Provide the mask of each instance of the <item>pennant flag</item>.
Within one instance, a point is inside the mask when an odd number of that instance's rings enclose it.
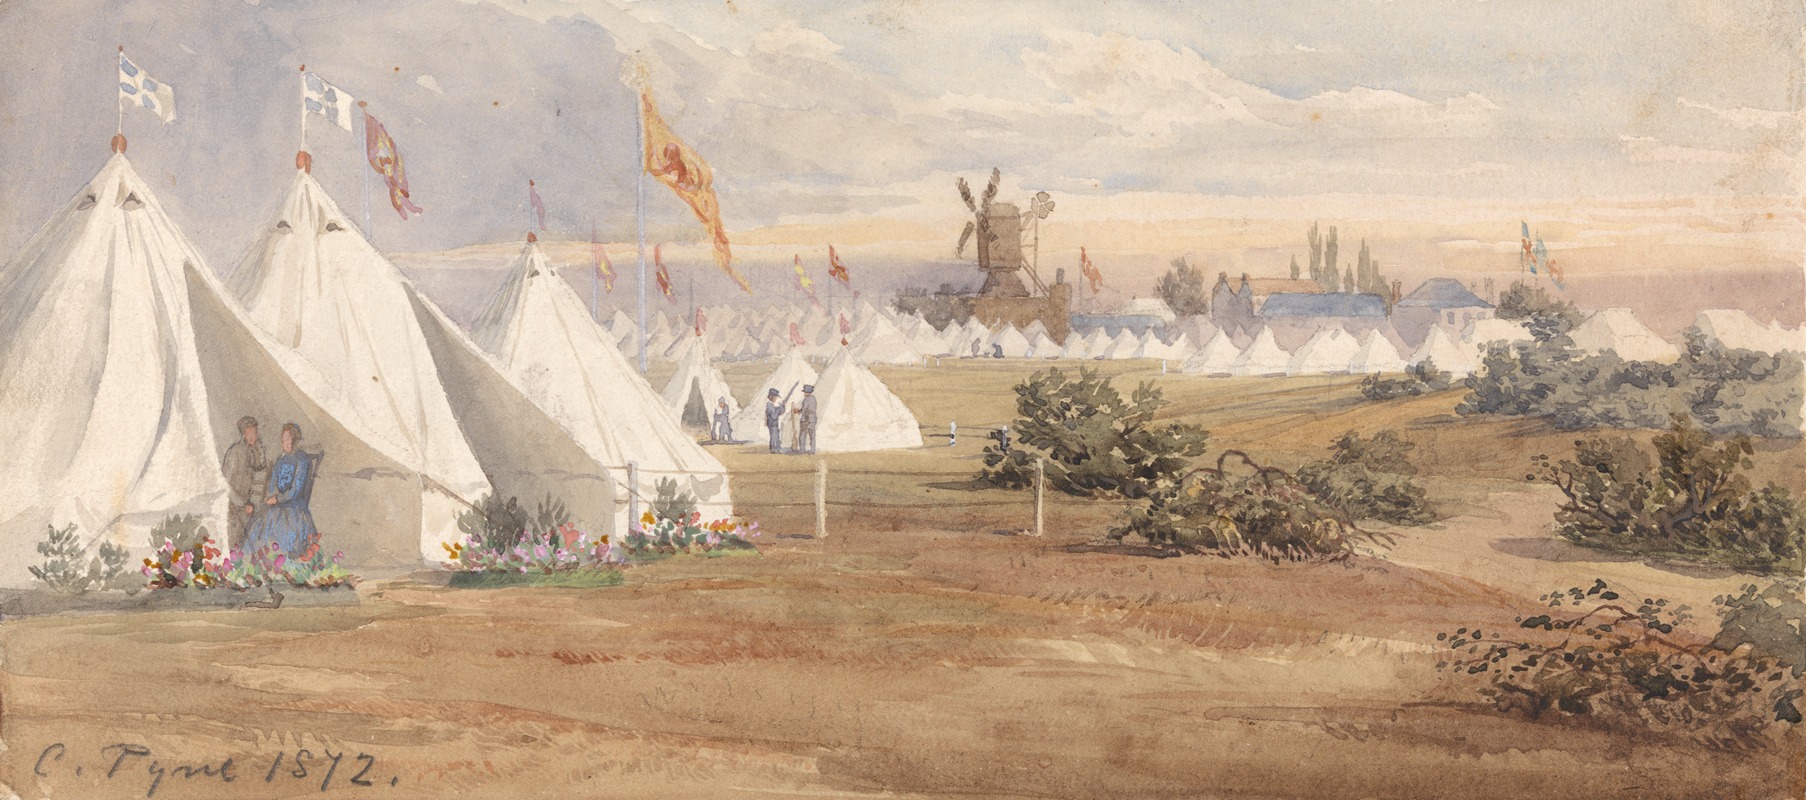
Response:
[[[1529,230],[1526,222],[1521,222],[1521,240],[1520,269],[1525,270],[1532,274],[1536,274],[1537,268],[1535,256]]]
[[[530,204],[531,208],[536,218],[538,230],[543,231],[546,229],[545,222],[545,207],[539,194],[536,189],[535,182],[531,179],[529,180]]]
[[[797,288],[813,296],[813,282],[808,276],[805,269],[800,260],[800,254],[794,255],[794,268]]]
[[[844,285],[850,285],[850,276],[845,266],[840,260],[834,247],[830,243],[829,247],[830,263],[829,275],[838,280]]]
[[[1099,292],[1102,280],[1101,273],[1089,258],[1086,250],[1082,245],[1081,250],[1081,273],[1089,282],[1091,290],[1094,296]]]
[[[695,335],[699,337],[703,335],[706,330],[707,324],[707,318],[703,308],[697,307],[694,313],[694,325]]]
[[[697,218],[710,231],[717,265],[745,291],[751,293],[750,283],[733,267],[730,247],[721,218],[710,166],[670,129],[660,115],[648,88],[642,80],[640,91],[644,149],[643,154],[643,169],[670,189],[689,206]]]
[[[851,324],[844,312],[839,314],[838,322],[839,326],[839,330],[842,336],[849,335],[852,331]]]
[[[791,321],[788,326],[788,335],[789,341],[792,346],[803,346],[807,344],[807,340],[802,335],[800,331],[799,323],[795,321]]]
[[[119,97],[122,107],[127,104],[148,110],[156,114],[167,124],[175,119],[173,88],[151,77],[125,56],[121,47],[119,54]]]
[[[367,157],[370,167],[383,177],[388,187],[391,204],[405,222],[411,213],[418,214],[423,213],[422,209],[411,201],[406,174],[402,157],[383,125],[366,111],[364,117]]]
[[[303,72],[303,103],[305,112],[323,115],[329,121],[348,132],[353,131],[352,112],[357,103],[352,97],[321,79],[314,72]]]
[[[671,302],[675,303],[674,295],[669,271],[662,260],[662,243],[655,245],[654,258],[656,269],[655,277],[661,293]]]
[[[604,245],[600,242],[594,225],[592,224],[591,238],[590,243],[593,266],[597,280],[602,283],[605,291],[611,293],[616,277],[616,273],[607,255]]]

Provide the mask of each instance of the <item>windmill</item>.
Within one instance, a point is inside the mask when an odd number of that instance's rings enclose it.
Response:
[[[956,179],[956,185],[962,199],[975,218],[967,223],[959,238],[956,253],[963,258],[967,244],[976,238],[976,251],[979,267],[987,276],[979,294],[992,297],[1029,297],[1030,293],[1017,273],[1023,268],[1021,240],[1022,217],[1014,204],[994,202],[1001,178],[1000,171],[994,167],[989,181],[979,200],[975,202],[971,189],[963,177]]]

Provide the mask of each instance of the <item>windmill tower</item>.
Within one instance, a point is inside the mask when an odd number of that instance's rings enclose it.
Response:
[[[1021,327],[1039,319],[1051,333],[1062,339],[1069,328],[1071,288],[1060,278],[1051,286],[1040,280],[1035,267],[1025,262],[1023,240],[1025,224],[1033,223],[1033,246],[1038,262],[1039,224],[1056,206],[1046,191],[1035,194],[1029,212],[1022,212],[1015,204],[996,202],[1001,175],[995,167],[982,194],[976,200],[964,177],[955,180],[959,194],[974,218],[965,224],[955,251],[963,259],[968,244],[975,244],[979,269],[985,273],[985,280],[973,305],[975,315],[985,324],[993,326],[1009,323]],[[1026,272],[1036,291],[1032,292],[1021,276]]]

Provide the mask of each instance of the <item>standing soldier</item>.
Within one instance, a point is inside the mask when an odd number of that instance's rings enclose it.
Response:
[[[248,522],[257,509],[257,500],[263,496],[269,464],[258,435],[258,423],[253,417],[247,416],[240,419],[237,426],[242,438],[229,447],[222,460],[222,472],[228,485],[227,536],[227,551],[240,550],[244,546]]]
[[[780,435],[780,426],[784,410],[779,393],[776,388],[768,389],[768,402],[765,412],[765,420],[769,435],[769,442],[770,452],[777,453],[782,451]]]
[[[801,402],[801,411],[799,423],[799,451],[814,454],[816,450],[816,430],[818,418],[818,408],[817,401],[813,394],[814,387],[806,384],[803,388],[804,396]]]

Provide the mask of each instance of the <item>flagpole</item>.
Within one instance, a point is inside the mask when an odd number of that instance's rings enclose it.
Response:
[[[364,223],[364,236],[373,243],[373,232],[371,220],[370,201],[370,169],[359,169],[362,179],[362,200]],[[367,112],[367,103],[359,100],[357,104],[363,112],[359,123],[363,126],[366,142],[368,141],[368,132],[369,118]]]
[[[645,224],[646,172],[644,160],[645,144],[645,117],[644,98],[636,98],[639,109],[639,124],[636,128],[636,159],[640,162],[637,167],[636,198],[636,213],[638,237],[639,293],[638,321],[639,333],[639,367],[643,376],[648,370],[647,299],[647,269]],[[644,87],[640,87],[641,92],[646,91]]]
[[[115,86],[116,102],[118,113],[118,120],[116,130],[116,135],[123,136],[123,121],[124,117],[123,102],[123,94]],[[120,62],[124,58],[123,53],[123,45],[118,45],[118,57],[114,64],[116,76],[121,71]]]
[[[300,151],[306,151],[307,147],[306,142],[307,118],[306,97],[305,64],[301,64],[299,70],[300,104]]]
[[[593,322],[600,322],[598,315],[599,287],[601,279],[600,268],[600,261],[593,251],[602,246],[599,242],[594,219],[592,219],[592,267],[591,275],[592,283],[590,309]]]

